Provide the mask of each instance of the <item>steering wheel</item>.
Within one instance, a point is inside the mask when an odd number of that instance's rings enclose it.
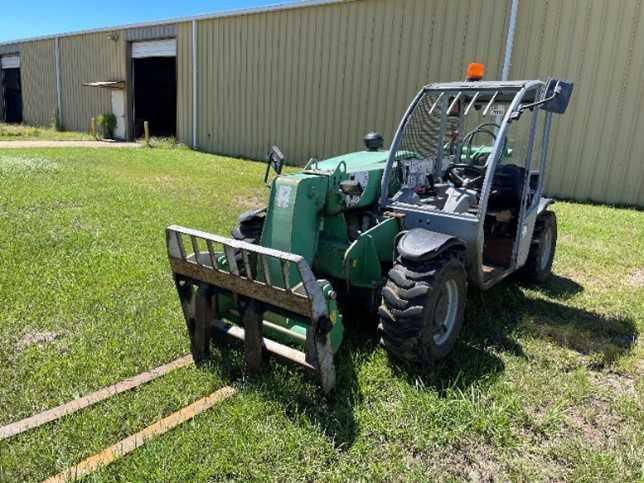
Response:
[[[474,162],[478,162],[480,158],[484,155],[483,151],[487,146],[481,146],[472,154],[472,143],[477,134],[486,134],[492,138],[492,145],[496,140],[496,133],[487,127],[494,127],[500,130],[500,125],[493,122],[487,122],[479,125],[465,135],[463,139],[463,145],[466,146],[466,164],[472,167]],[[487,159],[483,166],[483,167],[487,167]]]
[[[445,172],[447,178],[457,187],[469,186],[483,179],[484,172],[484,167],[463,163],[455,163],[448,167]],[[457,173],[454,169],[458,169],[462,171],[461,173]]]

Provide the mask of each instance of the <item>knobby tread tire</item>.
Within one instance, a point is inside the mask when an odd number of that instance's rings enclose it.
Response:
[[[524,279],[532,283],[542,283],[550,276],[556,250],[557,236],[557,222],[555,213],[548,210],[540,214],[536,221],[533,235],[533,239],[526,262],[521,271]],[[545,268],[541,268],[540,263],[541,255],[543,248],[544,233],[546,229],[552,229],[552,247],[549,260]]]
[[[467,285],[467,278],[463,263],[458,253],[447,251],[435,259],[420,263],[412,263],[399,258],[388,274],[388,279],[382,290],[382,303],[378,310],[379,320],[379,331],[382,345],[395,357],[416,365],[426,366],[443,357],[452,349],[462,324]],[[440,347],[435,343],[433,321],[437,289],[450,278],[457,282],[458,292],[457,318],[452,331],[445,342]]]

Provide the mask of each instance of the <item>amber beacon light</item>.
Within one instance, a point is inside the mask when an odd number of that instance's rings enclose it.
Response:
[[[485,72],[485,68],[484,64],[480,63],[471,63],[467,65],[466,78],[469,81],[480,81],[484,76]]]

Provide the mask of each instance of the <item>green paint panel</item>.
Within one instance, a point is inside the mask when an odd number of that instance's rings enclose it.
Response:
[[[261,239],[261,245],[283,251],[300,255],[311,265],[315,254],[317,250],[320,227],[321,213],[325,201],[328,181],[326,177],[302,174],[279,176],[274,180],[265,223]],[[268,259],[272,285],[283,286],[280,264],[276,259]],[[296,268],[292,266],[289,273],[289,283],[294,285],[300,282]]]
[[[393,258],[394,242],[396,236],[400,231],[400,226],[399,219],[395,218],[388,218],[364,233],[363,236],[369,236],[372,238],[380,261],[392,262]]]
[[[346,253],[343,261],[347,276],[346,277],[350,284],[362,287],[372,288],[376,286],[380,283],[382,276],[382,271],[380,261],[374,240],[371,235],[364,233],[354,242]]]

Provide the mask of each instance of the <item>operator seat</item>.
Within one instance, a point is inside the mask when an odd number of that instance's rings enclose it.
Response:
[[[512,164],[505,164],[496,167],[492,183],[492,187],[488,202],[488,210],[493,211],[510,210],[515,214],[519,211],[525,178],[525,168]]]

